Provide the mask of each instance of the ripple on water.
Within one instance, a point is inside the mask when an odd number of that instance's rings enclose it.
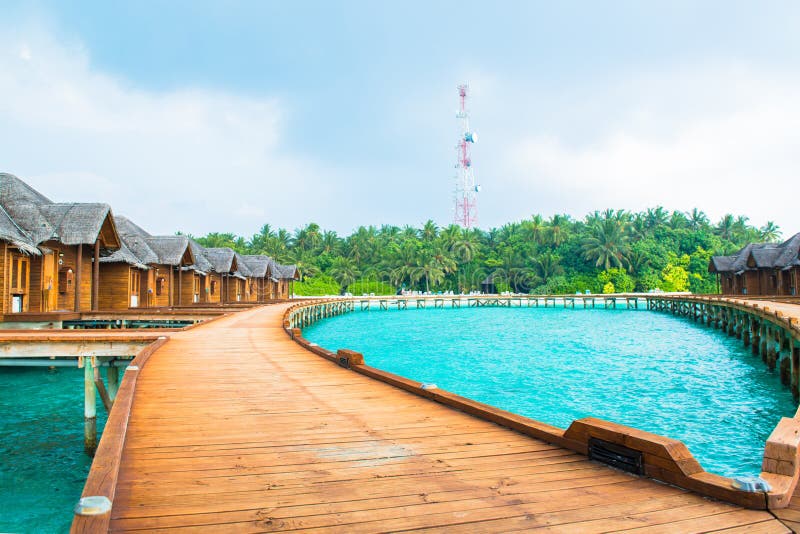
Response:
[[[759,358],[752,356],[738,340],[680,318],[647,311],[538,308],[467,308],[459,309],[425,309],[358,312],[327,319],[305,329],[305,337],[329,349],[348,348],[364,353],[367,364],[420,381],[432,383],[461,395],[564,428],[577,418],[593,416],[682,440],[706,470],[728,476],[759,473],[765,441],[781,417],[793,415],[797,407],[788,389],[780,384],[777,373],[769,371]]]

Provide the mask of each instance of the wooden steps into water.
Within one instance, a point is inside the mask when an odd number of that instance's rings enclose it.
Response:
[[[241,312],[181,333],[169,333],[170,340],[151,355],[139,372],[127,427],[107,429],[92,470],[98,473],[110,464],[110,440],[118,440],[121,450],[109,531],[254,532],[301,530],[311,532],[374,532],[416,530],[431,532],[504,532],[538,529],[554,532],[646,531],[651,532],[789,532],[770,512],[747,510],[590,462],[586,457],[471,416],[334,365],[293,343],[281,328],[285,304]],[[73,531],[93,531],[99,523],[81,523],[73,524]]]

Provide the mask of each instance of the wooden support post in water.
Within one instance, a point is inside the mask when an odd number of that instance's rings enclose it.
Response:
[[[114,362],[110,362],[110,364],[106,369],[108,388],[108,393],[109,397],[112,402],[115,400],[119,385],[119,368],[114,365],[113,366]]]
[[[96,412],[96,387],[94,379],[94,373],[91,357],[83,357],[84,369],[84,439],[85,451],[88,455],[93,456],[96,450],[97,444]]]
[[[98,365],[93,365],[93,374],[95,386],[100,396],[107,413],[110,413],[112,406],[112,402],[103,382],[99,369]]]

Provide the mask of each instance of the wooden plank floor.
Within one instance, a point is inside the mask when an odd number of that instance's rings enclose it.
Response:
[[[138,379],[112,512],[112,531],[257,532],[302,530],[333,532],[432,531],[499,532],[538,529],[554,532],[646,531],[651,532],[788,532],[769,512],[746,510],[589,462],[585,457],[516,433],[335,366],[295,345],[280,328],[284,304],[239,313],[183,333],[171,334],[171,340],[151,357]]]

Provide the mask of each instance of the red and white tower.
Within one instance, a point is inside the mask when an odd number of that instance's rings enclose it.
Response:
[[[470,147],[477,139],[476,133],[470,129],[469,114],[467,106],[468,85],[458,85],[460,106],[456,116],[460,120],[459,142],[456,147],[458,155],[456,167],[458,171],[456,178],[454,217],[454,223],[467,228],[473,227],[477,221],[477,194],[480,190],[480,186],[476,184],[470,154]]]

